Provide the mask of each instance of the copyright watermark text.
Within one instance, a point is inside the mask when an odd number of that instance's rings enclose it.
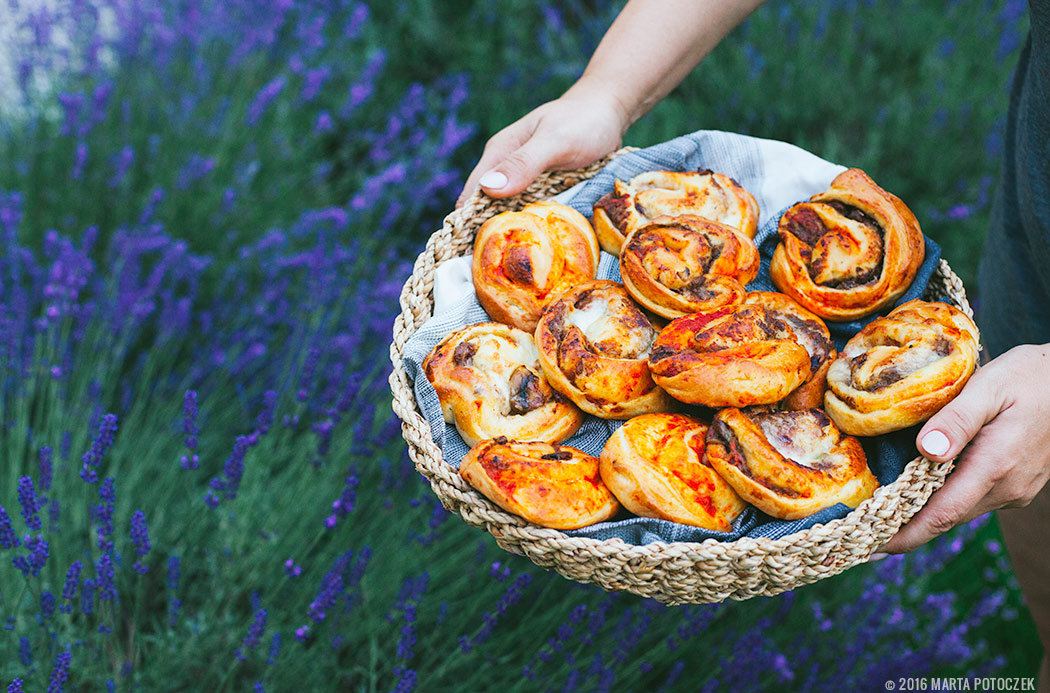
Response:
[[[884,688],[889,691],[1035,691],[1035,679],[1031,677],[908,677],[886,680]]]

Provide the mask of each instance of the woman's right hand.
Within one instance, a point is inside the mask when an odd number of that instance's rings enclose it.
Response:
[[[592,88],[581,82],[575,85],[561,97],[540,106],[496,134],[487,142],[482,157],[469,176],[456,205],[460,207],[479,185],[491,197],[504,198],[521,192],[541,173],[547,170],[567,170],[587,165],[618,148],[630,121],[627,111],[615,98],[603,90]]]

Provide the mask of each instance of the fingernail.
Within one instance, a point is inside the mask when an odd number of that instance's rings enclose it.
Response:
[[[888,557],[891,554],[885,553],[877,552],[872,554],[869,558],[869,562],[880,561]]]
[[[945,434],[937,430],[933,430],[928,433],[922,438],[921,443],[923,449],[927,454],[935,456],[941,456],[948,452],[951,443]]]
[[[490,171],[482,176],[479,180],[479,185],[482,187],[493,190],[498,190],[504,187],[508,181],[507,177],[503,173],[496,171]]]

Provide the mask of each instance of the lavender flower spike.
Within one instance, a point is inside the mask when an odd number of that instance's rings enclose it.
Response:
[[[100,423],[98,432],[89,451],[82,456],[83,465],[81,476],[87,483],[96,483],[98,479],[97,473],[94,468],[99,465],[106,451],[112,446],[117,428],[117,418],[115,414],[106,414]]]
[[[28,476],[23,476],[19,478],[18,489],[18,497],[22,510],[22,514],[29,529],[36,531],[42,531],[42,526],[41,521],[37,513],[41,505],[36,493],[32,478]]]
[[[0,548],[8,549],[18,547],[20,543],[13,529],[10,518],[4,508],[0,505]]]
[[[148,566],[143,563],[141,559],[145,557],[149,552],[151,547],[145,515],[142,510],[136,510],[131,519],[131,536],[135,549],[136,554],[139,558],[133,566],[135,571],[144,575],[148,570]]]
[[[64,652],[60,653],[56,658],[55,666],[52,672],[47,690],[48,693],[61,693],[67,680],[72,658],[72,652],[67,648]]]

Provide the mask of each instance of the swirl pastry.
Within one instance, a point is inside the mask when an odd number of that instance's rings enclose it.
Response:
[[[837,353],[827,327],[819,317],[804,308],[785,294],[775,292],[755,291],[747,294],[743,304],[762,306],[784,321],[793,333],[796,341],[805,348],[810,360],[810,375],[803,383],[779,403],[779,408],[795,410],[819,407],[823,405],[827,372]]]
[[[630,232],[661,216],[695,215],[730,226],[752,239],[757,231],[758,206],[754,196],[728,176],[704,169],[694,172],[651,171],[639,174],[626,183],[620,180],[615,180],[613,192],[603,197],[594,205],[593,222],[601,247],[611,254],[618,255],[626,237]]]
[[[594,232],[586,218],[568,206],[552,201],[530,203],[519,212],[505,212],[488,219],[479,229],[475,240],[472,269],[473,281],[479,301],[493,319],[532,333],[544,306],[556,294],[565,289],[594,278],[599,258],[599,249]]]
[[[778,288],[824,319],[836,321],[846,321],[869,315],[889,305],[904,293],[913,280],[924,257],[924,239],[916,218],[900,199],[882,189],[859,169],[849,169],[835,178],[830,189],[788,209],[779,222],[780,243],[775,250],[770,269],[771,277]]]
[[[601,478],[626,509],[639,516],[658,518],[719,531],[730,531],[733,520],[747,507],[735,491],[703,460],[708,426],[699,420],[684,415],[656,413],[643,415],[630,419],[610,437],[600,455]]]
[[[854,508],[874,493],[879,483],[868,467],[863,449],[856,438],[842,435],[825,413],[819,409],[762,413],[729,408],[718,412],[708,432],[706,459],[717,472],[746,500],[770,516],[785,520],[802,518],[839,502]]]
[[[498,323],[482,323],[465,327],[445,337],[423,361],[423,371],[438,395],[446,422],[455,424],[467,445],[474,445],[480,440],[502,436],[524,441],[562,442],[577,431],[583,422],[583,413],[549,386],[540,366],[536,347],[529,333]]]
[[[828,371],[828,390],[825,395],[826,410],[840,429],[850,434],[869,436],[902,429],[928,419],[958,394],[975,369],[978,353],[978,332],[973,322],[961,311],[945,303],[912,300],[898,307],[885,316],[871,322],[850,339]]]
[[[565,395],[586,412],[606,419],[626,419],[639,414],[667,410],[673,408],[673,400],[653,382],[646,359],[657,332],[646,316],[630,299],[622,285],[608,280],[594,280],[563,293],[546,307],[537,327],[536,340],[541,365],[552,387]]]
[[[662,217],[654,222],[631,231],[623,246],[620,257],[620,268],[625,287],[634,299],[647,309],[670,320],[694,312],[710,312],[723,307],[740,304],[746,292],[744,285],[756,278],[759,268],[759,255],[752,239],[728,226],[695,216],[681,216],[676,218]]]
[[[800,344],[792,325],[781,312],[757,303],[706,313],[699,313],[676,319],[663,329],[654,343],[649,356],[649,364],[654,380],[672,396],[684,402],[712,407],[742,406],[773,403],[783,399],[811,377],[811,358],[805,347]]]
[[[463,458],[459,470],[462,477],[482,494],[505,510],[541,526],[557,529],[576,529],[609,519],[619,511],[619,503],[600,478],[598,459],[572,447],[536,442],[510,442],[505,437],[479,442]]]

